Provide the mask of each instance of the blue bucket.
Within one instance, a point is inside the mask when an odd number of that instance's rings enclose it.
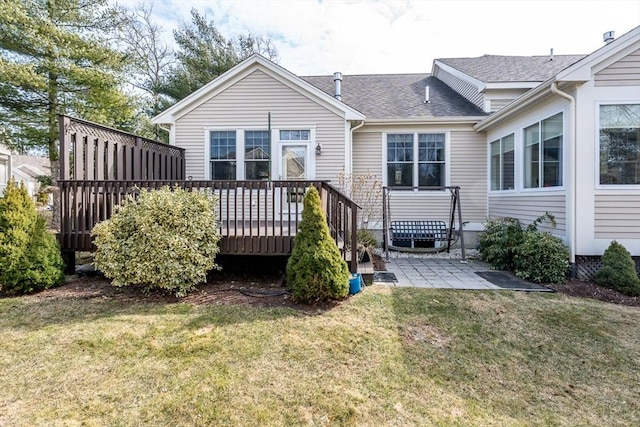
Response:
[[[350,279],[349,282],[349,294],[356,294],[360,292],[361,292],[362,286],[362,277],[360,273],[355,273],[357,274],[352,274]]]

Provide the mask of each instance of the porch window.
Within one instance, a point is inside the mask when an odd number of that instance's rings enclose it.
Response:
[[[430,186],[437,187],[446,185],[446,164],[445,135],[438,133],[431,134],[413,133],[405,134],[387,134],[387,185],[398,187]]]
[[[563,164],[562,154],[563,148],[563,119],[562,112],[532,125],[524,129],[524,188],[531,188],[554,187],[562,186]]]
[[[269,135],[268,131],[245,131],[245,180],[265,180],[269,179],[270,154]]]
[[[236,131],[210,131],[210,176],[212,180],[236,180]]]
[[[600,105],[599,112],[599,145],[600,161],[599,184],[604,185],[640,185],[640,104],[621,104],[619,105]]]
[[[491,181],[491,191],[514,190],[514,133],[490,143],[491,155],[490,165]]]

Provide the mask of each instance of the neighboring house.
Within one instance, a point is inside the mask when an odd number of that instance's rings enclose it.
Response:
[[[51,176],[49,159],[45,157],[40,156],[12,155],[12,163],[11,176],[15,179],[17,183],[24,183],[27,190],[30,195],[35,198],[40,190],[40,183],[37,177],[44,176]]]
[[[11,152],[7,148],[0,144],[0,196],[2,196],[9,180],[11,176],[11,158],[12,160]]]
[[[515,216],[527,223],[548,210],[557,217],[557,228],[547,228],[570,244],[572,255],[600,255],[611,239],[620,239],[634,255],[640,255],[640,159],[640,143],[631,137],[637,134],[640,122],[634,113],[640,103],[639,27],[590,55],[531,57],[484,56],[477,58],[436,59],[430,74],[298,76],[255,54],[152,120],[170,132],[170,143],[185,149],[185,174],[195,179],[322,179],[337,183],[339,174],[374,174],[387,186],[407,188],[391,193],[390,216],[395,220],[445,220],[450,213],[448,192],[412,188],[420,186],[460,186],[463,228],[470,232],[481,230],[487,216]],[[583,151],[574,157],[575,129]],[[612,148],[605,154],[605,147],[617,144],[618,139],[626,137],[624,147]],[[622,111],[630,113],[628,121],[613,120]],[[575,110],[564,91],[570,92],[576,100]],[[369,224],[369,228],[382,228],[380,224]],[[615,130],[625,128],[624,136]]]

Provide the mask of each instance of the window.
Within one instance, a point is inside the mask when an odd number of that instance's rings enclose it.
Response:
[[[445,134],[387,134],[387,185],[399,187],[428,186],[444,186],[446,181]]]
[[[245,154],[245,180],[265,180],[269,179],[270,173],[270,161],[269,163],[270,156],[269,135],[268,131],[246,131],[244,148]]]
[[[640,104],[627,104],[625,105],[600,105],[599,112],[599,135],[600,171],[599,183],[603,185],[640,185]]]
[[[311,134],[310,130],[280,130],[280,141],[311,141]]]
[[[562,186],[562,179],[563,169],[562,165],[563,137],[563,121],[562,112],[524,129],[524,188],[532,188],[551,187]]]
[[[514,133],[490,143],[491,155],[490,167],[491,181],[491,191],[511,190],[514,189]]]
[[[236,180],[236,131],[212,131],[210,134],[210,160],[211,166],[210,176],[212,180]]]

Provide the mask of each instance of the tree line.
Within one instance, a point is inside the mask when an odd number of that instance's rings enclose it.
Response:
[[[191,9],[191,20],[180,24],[173,32],[174,46],[167,43],[163,29],[154,19],[152,7],[142,4],[131,10],[104,0],[0,0],[0,142],[19,152],[38,150],[47,154],[51,161],[53,177],[58,175],[58,114],[66,114],[156,139],[166,139],[167,135],[153,126],[150,121],[152,117],[190,94],[255,52],[277,62],[277,51],[268,37],[251,34],[225,36],[217,29],[214,20],[195,9]]]

